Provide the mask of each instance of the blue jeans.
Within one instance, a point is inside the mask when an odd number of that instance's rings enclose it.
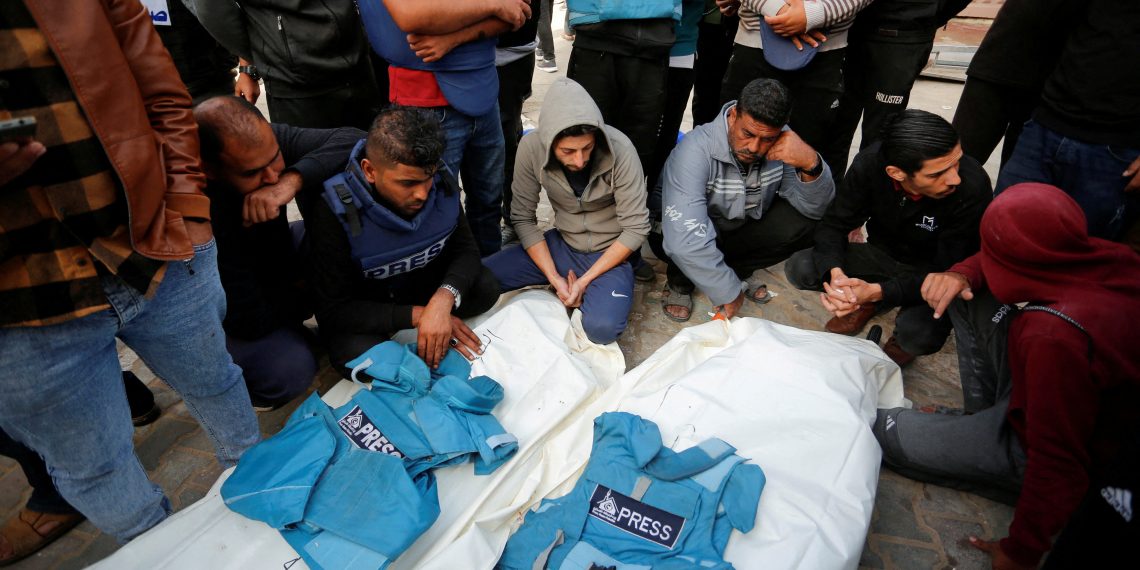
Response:
[[[497,104],[482,117],[470,117],[449,106],[432,109],[438,118],[446,136],[446,146],[443,160],[451,170],[459,175],[466,198],[465,203],[466,215],[482,256],[493,254],[501,248],[500,222],[501,218],[502,188],[504,176],[505,146]]]
[[[626,327],[631,306],[634,286],[634,275],[631,263],[627,260],[610,269],[590,283],[583,294],[581,308],[583,329],[590,341],[600,344],[607,344],[616,340]],[[509,291],[532,285],[548,284],[548,280],[522,247],[515,245],[483,260],[484,265],[498,278],[502,292]],[[545,233],[545,240],[558,273],[565,277],[571,269],[580,277],[603,255],[604,251],[589,253],[578,252],[567,245],[557,230],[550,230]]]
[[[1124,188],[1130,178],[1122,176],[1123,171],[1140,155],[1140,149],[1086,143],[1065,136],[1031,119],[1025,126],[1010,159],[1002,169],[995,187],[995,196],[1014,184],[1025,182],[1039,182],[1056,186],[1068,194],[1080,205],[1086,216],[1090,235],[1107,239],[1117,239],[1124,229],[1126,216],[1131,217],[1140,205],[1140,197],[1125,195]]]
[[[42,455],[61,495],[103,531],[125,542],[165,519],[171,507],[158,486],[151,483],[134,453],[132,422],[117,355],[116,337],[132,348],[151,370],[181,395],[190,411],[212,439],[219,462],[227,467],[235,463],[244,451],[259,440],[259,431],[241,372],[227,353],[221,325],[225,310],[225,299],[217,272],[216,247],[213,242],[196,247],[193,260],[167,263],[164,277],[155,295],[148,299],[114,276],[103,277],[103,287],[111,308],[52,326],[0,328],[0,426],[10,435]]]

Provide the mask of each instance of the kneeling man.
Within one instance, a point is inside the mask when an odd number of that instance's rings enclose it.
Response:
[[[825,324],[828,332],[856,335],[876,313],[901,305],[893,333],[883,350],[902,367],[918,356],[938,352],[952,328],[949,319],[934,320],[932,310],[922,299],[920,288],[926,273],[941,271],[979,251],[979,224],[992,195],[989,179],[979,163],[963,153],[956,130],[945,120],[929,112],[911,109],[897,115],[884,128],[882,139],[857,155],[815,234],[815,247],[797,253],[785,265],[787,280],[800,289],[823,290],[822,302],[835,316]],[[869,243],[848,243],[848,233],[866,224]]]
[[[584,332],[592,342],[603,344],[614,342],[625,329],[632,300],[634,277],[630,259],[639,249],[650,229],[645,183],[636,149],[623,133],[603,123],[601,112],[585,90],[570,79],[560,79],[551,86],[543,103],[540,127],[521,139],[515,162],[511,218],[522,246],[501,251],[485,260],[506,292],[529,285],[550,284],[566,307],[581,307]],[[554,228],[543,234],[537,224],[536,211],[540,188],[545,188],[554,213]]]
[[[829,169],[817,153],[785,125],[792,109],[788,88],[774,79],[757,79],[746,85],[737,101],[727,103],[716,120],[693,129],[672,152],[663,171],[662,210],[661,226],[664,252],[658,252],[668,264],[667,274],[669,293],[662,301],[666,316],[677,321],[687,321],[692,311],[692,290],[698,286],[727,319],[739,312],[745,296],[761,304],[769,299],[766,287],[754,272],[785,260],[793,253],[811,244],[812,232],[835,193]]]
[[[345,172],[326,180],[322,200],[315,200],[311,219],[307,220],[312,257],[310,278],[316,297],[316,316],[333,365],[345,372],[344,364],[401,329],[416,328],[419,355],[434,369],[451,345],[470,359],[482,346],[474,334],[460,319],[482,314],[496,302],[499,292],[494,276],[482,266],[477,245],[460,206],[458,184],[441,161],[445,141],[438,121],[422,110],[396,106],[380,112],[367,136],[353,149]]]

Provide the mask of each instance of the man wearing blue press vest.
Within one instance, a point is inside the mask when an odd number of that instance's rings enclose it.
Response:
[[[459,190],[451,173],[441,161],[445,141],[438,121],[422,110],[396,106],[379,113],[370,132],[352,151],[345,172],[326,181],[322,199],[315,201],[311,219],[306,220],[311,242],[311,282],[316,298],[316,316],[332,363],[344,372],[343,364],[402,329],[417,328],[418,355],[435,368],[451,346],[470,358],[480,350],[480,341],[460,319],[488,311],[498,298],[498,284],[493,275],[481,265],[478,247],[459,204]]]

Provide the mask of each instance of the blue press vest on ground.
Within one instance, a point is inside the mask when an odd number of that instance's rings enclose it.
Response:
[[[248,450],[220,491],[227,506],[240,514],[273,525],[312,568],[384,568],[429,528],[440,514],[433,468],[474,460],[476,474],[488,474],[504,463],[517,451],[517,440],[506,432],[490,412],[503,396],[501,385],[484,375],[468,380],[470,365],[456,351],[451,351],[434,374],[415,354],[414,345],[404,346],[388,340],[350,362],[355,380],[361,371],[373,377],[371,389],[360,390],[347,404],[331,410],[315,393],[294,412],[283,431]]]
[[[628,19],[632,20],[662,18],[671,18],[676,21],[680,21],[682,13],[682,0],[567,0],[567,8],[569,12],[569,24],[573,26],[597,23],[603,21]]]
[[[360,159],[364,157],[365,138],[353,148],[346,171],[325,181],[322,196],[342,225],[349,239],[353,259],[359,263],[364,277],[372,279],[385,279],[424,267],[442,252],[448,239],[457,227],[461,210],[458,190],[450,173],[445,165],[441,165],[424,207],[410,220],[406,220],[376,201],[360,167]],[[346,205],[345,200],[351,200],[352,207]]]
[[[366,34],[374,51],[392,65],[404,68],[433,72],[441,89],[449,104],[468,116],[479,117],[490,111],[497,100],[499,88],[495,60],[496,37],[471,41],[457,46],[438,61],[427,63],[420,59],[411,49],[407,41],[407,34],[398,27],[384,4],[383,0],[358,0],[357,3]]]
[[[522,526],[510,539],[497,567],[504,569],[589,569],[594,565],[622,570],[650,569],[732,568],[722,556],[733,527],[745,533],[753,528],[759,499],[765,480],[762,470],[734,453],[735,449],[719,439],[710,439],[697,446],[678,453],[664,447],[656,424],[625,412],[604,413],[594,421],[594,443],[589,462],[573,490],[564,497],[543,501],[535,511],[527,514]]]

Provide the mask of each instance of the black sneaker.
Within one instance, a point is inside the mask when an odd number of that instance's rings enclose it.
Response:
[[[154,395],[146,385],[131,371],[123,371],[122,376],[132,417],[132,424],[136,427],[144,426],[155,422],[161,415],[161,409],[154,400]]]

